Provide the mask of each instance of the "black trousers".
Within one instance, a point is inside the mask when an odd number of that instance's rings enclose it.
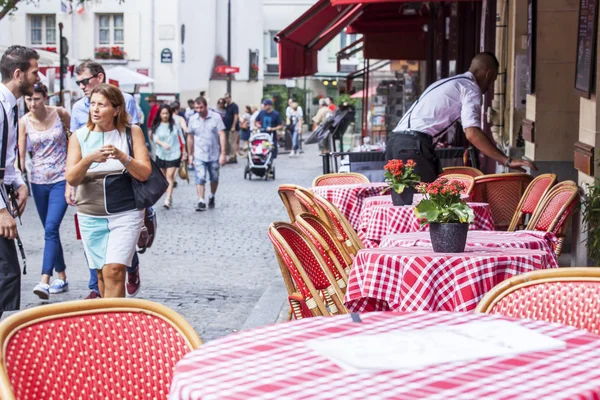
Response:
[[[410,159],[414,160],[416,164],[415,171],[420,177],[422,182],[432,182],[436,180],[438,176],[442,171],[439,159],[435,153],[432,142],[431,137],[421,133],[406,134],[401,132],[392,134],[388,140],[386,146],[386,161],[394,159],[399,159],[405,162]]]
[[[5,311],[19,310],[20,306],[21,276],[20,267],[15,244],[15,241],[0,237],[0,315]]]

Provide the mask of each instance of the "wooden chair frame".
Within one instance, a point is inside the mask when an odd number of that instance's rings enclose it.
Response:
[[[109,299],[83,300],[63,302],[36,307],[21,311],[8,317],[0,323],[0,398],[4,400],[11,400],[15,399],[4,358],[7,350],[9,340],[20,330],[38,323],[52,320],[76,316],[117,312],[125,312],[149,314],[159,318],[166,322],[182,336],[190,350],[194,350],[202,345],[202,341],[191,325],[179,314],[164,305],[146,300],[123,298],[111,298]]]
[[[370,180],[364,175],[359,173],[353,172],[345,172],[341,173],[333,173],[325,174],[318,176],[314,179],[312,183],[312,187],[320,186],[319,183],[322,180],[335,177],[354,177],[363,182],[356,182],[359,183],[370,183]]]
[[[313,243],[318,248],[320,248],[327,253],[334,264],[336,271],[333,271],[342,279],[337,279],[338,284],[344,293],[348,282],[348,277],[352,264],[352,259],[348,253],[335,238],[335,236],[329,227],[319,218],[309,213],[304,213],[297,216],[296,225]],[[307,221],[311,220],[320,224],[330,236],[332,242],[343,259],[340,261],[323,236]]]
[[[295,193],[297,189],[305,189],[302,187],[297,185],[289,184],[281,184],[278,189],[278,193],[288,213],[291,223],[295,223],[295,216],[300,213],[308,211],[304,206],[297,198]],[[294,206],[291,201],[296,201],[300,212],[295,212]]]
[[[493,309],[495,305],[508,295],[523,288],[545,283],[566,282],[600,282],[600,269],[591,267],[569,267],[563,268],[540,270],[529,272],[512,277],[500,283],[494,287],[481,299],[474,312],[483,313],[490,313]]]
[[[558,212],[545,232],[554,232],[558,238],[558,243],[555,249],[556,256],[560,256],[564,245],[565,235],[569,220],[573,210],[574,203],[578,201],[579,193],[579,187],[572,181],[565,181],[557,185],[551,189],[538,205],[531,218],[526,228],[528,230],[534,230],[550,201],[559,194],[563,192],[571,192],[571,195]],[[558,223],[562,224],[557,229]],[[568,215],[563,215],[568,212]]]
[[[437,180],[441,179],[445,179],[449,181],[456,180],[465,180],[469,182],[469,186],[465,188],[465,192],[461,194],[471,195],[474,189],[475,184],[475,180],[472,176],[464,174],[448,174],[446,175],[440,176]]]
[[[549,173],[540,175],[533,179],[527,187],[518,204],[515,213],[507,230],[508,231],[515,231],[518,227],[521,220],[525,214],[521,211],[528,197],[535,186],[540,180],[550,178],[550,183],[542,193],[538,202],[531,215],[533,216],[537,207],[542,201],[545,196],[554,185],[558,177],[554,174]]]
[[[344,294],[338,285],[336,280],[331,273],[325,262],[313,244],[302,233],[297,227],[285,222],[273,222],[269,228],[269,234],[273,241],[277,252],[281,258],[288,257],[298,272],[304,284],[310,293],[312,299],[307,300],[306,303],[313,316],[330,316],[338,313],[343,314],[348,313],[348,311],[343,303]],[[330,305],[334,305],[337,310],[330,311],[320,295],[319,290],[316,289],[304,267],[285,239],[277,230],[281,227],[295,231],[304,241],[309,248],[321,267],[321,269],[329,280],[331,290],[323,290],[323,294]]]
[[[447,174],[462,174],[472,176],[473,178],[481,176],[485,175],[484,174],[483,172],[476,168],[465,166],[449,166],[451,167],[447,167],[443,168],[443,173],[439,176],[441,177],[445,176]],[[456,171],[466,171],[464,170],[472,172],[469,174],[462,172],[453,172]]]
[[[360,250],[364,248],[364,245],[347,219],[337,207],[327,200],[317,195],[314,196],[315,201],[326,213],[329,224],[338,238],[346,247],[351,254],[354,255]]]
[[[315,196],[311,191],[304,188],[298,188],[295,192],[296,197],[301,204],[307,211],[309,213],[314,215],[323,221],[327,226],[331,228],[330,222],[326,212],[320,205],[315,202],[314,197]]]
[[[285,263],[277,250],[277,247],[273,243],[274,247],[275,253],[285,286],[288,293],[288,301],[290,305],[290,312],[294,315],[295,319],[301,319],[307,317],[311,317],[313,314],[305,315],[303,311],[306,306],[306,301],[303,295],[299,291]],[[290,314],[288,319],[292,319]]]

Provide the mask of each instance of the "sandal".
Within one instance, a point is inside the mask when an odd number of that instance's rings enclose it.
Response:
[[[165,209],[170,209],[172,204],[172,200],[169,196],[165,201],[163,205]]]

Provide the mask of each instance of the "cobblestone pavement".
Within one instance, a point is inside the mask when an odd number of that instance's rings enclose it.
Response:
[[[158,234],[152,248],[140,257],[142,288],[137,297],[162,303],[178,312],[192,324],[203,340],[209,340],[226,335],[241,328],[256,303],[270,283],[280,276],[273,250],[266,233],[270,222],[289,219],[277,193],[277,186],[282,183],[293,183],[308,187],[321,170],[321,162],[316,146],[306,146],[305,153],[298,158],[290,158],[283,153],[276,161],[276,180],[243,180],[243,171],[246,164],[245,158],[235,165],[227,165],[221,169],[220,185],[216,197],[216,208],[202,213],[194,211],[196,198],[194,185],[180,180],[174,194],[174,204],[172,210],[166,210],[158,203]],[[31,196],[23,220],[23,225],[19,229],[28,257],[28,274],[22,277],[22,309],[45,304],[32,291],[39,278],[43,252],[44,234]],[[70,289],[68,293],[51,295],[50,303],[84,298],[89,292],[87,285],[89,275],[84,259],[81,242],[75,240],[74,209],[70,207],[63,221],[61,232]]]

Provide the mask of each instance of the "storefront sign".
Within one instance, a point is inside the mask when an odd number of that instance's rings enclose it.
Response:
[[[171,50],[167,48],[166,48],[161,51],[161,63],[172,63],[173,61],[173,55]]]
[[[590,95],[593,90],[596,61],[596,46],[597,28],[598,6],[598,0],[580,0],[577,49],[576,70],[575,87],[583,97],[590,98]]]

